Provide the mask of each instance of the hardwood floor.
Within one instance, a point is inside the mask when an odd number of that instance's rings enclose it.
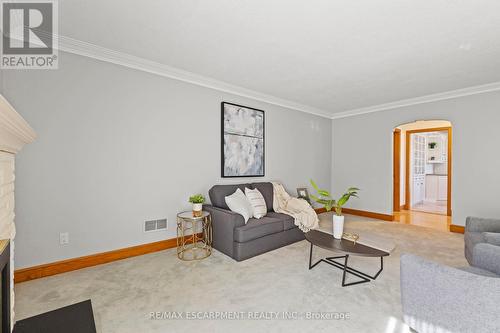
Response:
[[[411,207],[411,210],[418,211],[426,212],[429,213],[442,214],[446,215],[447,213],[447,201],[427,202],[423,202],[415,205]]]
[[[445,215],[416,211],[401,210],[400,212],[394,212],[395,222],[403,224],[409,224],[421,226],[443,231],[450,231],[451,217]]]

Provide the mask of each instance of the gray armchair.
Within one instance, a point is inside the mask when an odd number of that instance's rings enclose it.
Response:
[[[472,265],[473,261],[472,255],[475,245],[481,243],[489,243],[495,245],[500,246],[500,219],[488,219],[484,218],[468,217],[466,221],[465,236],[465,256],[468,262]]]
[[[500,332],[500,319],[498,307],[500,303],[500,247],[484,243],[475,245],[472,255],[473,266],[459,269],[445,266],[424,259],[414,255],[407,254],[401,255],[401,299],[403,308],[404,322],[419,333],[470,332],[480,333]]]

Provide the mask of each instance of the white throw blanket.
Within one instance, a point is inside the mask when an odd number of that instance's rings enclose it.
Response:
[[[307,232],[310,230],[319,228],[319,222],[318,217],[315,211],[306,200],[292,197],[287,193],[282,184],[273,182],[273,207],[275,212],[286,214],[292,216],[296,222],[294,222],[303,232]]]

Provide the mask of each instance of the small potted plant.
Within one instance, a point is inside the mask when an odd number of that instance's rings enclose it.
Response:
[[[192,207],[194,217],[200,217],[202,214],[202,206],[205,201],[205,197],[203,195],[199,194],[195,194],[189,198],[189,202],[193,204],[193,209]]]
[[[323,190],[318,187],[315,182],[311,178],[310,182],[313,187],[317,191],[318,196],[310,194],[310,197],[315,201],[323,205],[327,212],[331,211],[334,207],[335,213],[333,216],[333,236],[337,239],[341,239],[343,234],[344,222],[344,217],[342,214],[342,208],[348,201],[352,197],[358,197],[358,193],[359,189],[355,187],[350,188],[344,193],[340,199],[336,200],[333,199],[329,191]]]

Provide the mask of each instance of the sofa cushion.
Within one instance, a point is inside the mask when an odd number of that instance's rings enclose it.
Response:
[[[249,219],[246,225],[234,229],[234,240],[237,242],[242,243],[246,242],[262,237],[276,233],[282,232],[284,231],[283,222],[282,220],[266,216],[258,220],[254,218]]]
[[[484,238],[485,242],[493,245],[500,246],[500,233],[483,232],[482,234]]]
[[[472,266],[475,267],[490,271],[500,276],[500,247],[491,244],[485,243],[479,243],[481,244],[476,244],[473,250],[473,260]]]
[[[294,218],[291,216],[286,214],[274,212],[268,212],[266,216],[279,219],[283,221],[284,223],[284,230],[289,230],[294,228],[297,227],[294,222]]]
[[[499,278],[500,276],[499,276],[492,272],[480,268],[469,266],[465,267],[458,268],[461,270],[474,274],[489,277]]]
[[[466,232],[465,235],[465,255],[470,265],[471,263],[472,265],[472,255],[474,246],[479,243],[483,243],[485,242],[484,235],[480,232]]]
[[[245,187],[251,187],[251,184],[235,184],[233,185],[214,185],[209,191],[209,195],[211,203],[213,206],[228,210],[230,210],[225,201],[225,197],[230,195],[234,193],[238,188],[244,192]]]
[[[248,200],[248,201],[252,207],[253,213],[253,217],[259,219],[263,217],[267,214],[267,207],[264,199],[262,195],[258,189],[253,189],[245,188],[245,195]]]
[[[245,223],[253,216],[253,208],[251,204],[246,196],[241,190],[242,189],[237,189],[234,193],[230,195],[225,197],[225,201],[230,210],[243,216]]]
[[[269,212],[273,211],[273,187],[272,183],[268,182],[261,182],[259,183],[253,183],[251,184],[254,189],[258,189],[260,191],[264,198],[266,203],[267,209],[268,213]]]

